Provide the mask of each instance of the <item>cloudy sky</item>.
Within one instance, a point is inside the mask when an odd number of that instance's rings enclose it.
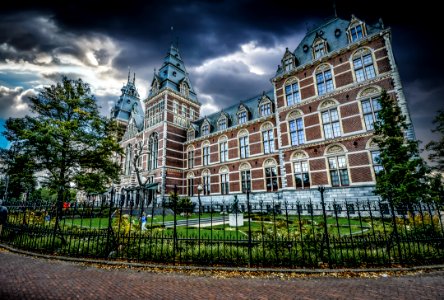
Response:
[[[8,117],[22,117],[28,113],[27,97],[37,92],[42,87],[60,79],[61,74],[83,79],[91,85],[100,105],[103,114],[108,114],[113,103],[119,96],[121,87],[126,80],[129,66],[136,75],[136,84],[142,97],[146,97],[154,68],[158,69],[171,41],[178,37],[180,50],[194,87],[203,106],[201,114],[205,115],[271,88],[270,79],[274,74],[286,47],[294,51],[307,29],[333,16],[333,0],[299,1],[290,6],[284,1],[251,1],[245,0],[223,1],[138,1],[128,0],[119,2],[90,0],[64,1],[23,1],[17,0],[3,3],[0,9],[0,127]],[[386,7],[387,0],[366,1],[336,0],[338,17],[349,19],[352,13],[371,24],[382,18],[385,25],[392,28],[394,51],[418,139],[426,143],[435,137],[431,135],[432,121],[437,109],[444,109],[444,66],[442,55],[439,9],[433,7],[433,1],[421,1],[421,5],[397,7]],[[5,147],[6,141],[0,136],[0,146]]]

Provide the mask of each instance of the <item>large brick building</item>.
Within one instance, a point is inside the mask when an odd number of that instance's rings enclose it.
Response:
[[[353,16],[350,20],[335,18],[308,32],[294,51],[286,49],[278,69],[271,81],[270,90],[203,118],[199,118],[200,104],[191,84],[182,59],[176,46],[171,46],[160,69],[154,74],[149,95],[143,102],[144,112],[135,87],[135,78],[122,88],[122,95],[111,113],[126,129],[121,142],[126,154],[121,158],[122,174],[119,188],[137,185],[131,161],[134,157],[134,150],[140,143],[145,149],[139,163],[142,175],[159,184],[159,197],[166,196],[176,184],[180,194],[190,196],[195,202],[199,184],[202,188],[201,197],[204,204],[209,202],[232,201],[234,193],[243,202],[245,188],[250,189],[252,202],[277,200],[281,201],[314,200],[319,199],[318,186],[326,186],[326,199],[363,199],[374,198],[375,173],[381,168],[376,161],[378,150],[372,141],[374,124],[379,109],[378,98],[383,89],[397,100],[410,126],[407,136],[415,138],[391,45],[391,31],[380,22],[372,26]]]

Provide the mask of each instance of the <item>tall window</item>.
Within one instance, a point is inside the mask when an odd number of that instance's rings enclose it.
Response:
[[[150,137],[149,139],[148,148],[148,162],[147,166],[148,170],[152,170],[157,168],[158,166],[158,135],[153,133]]]
[[[264,154],[266,154],[274,152],[274,140],[273,129],[269,129],[262,132],[263,138],[263,142]]]
[[[219,130],[225,130],[227,127],[227,119],[225,117],[221,117],[223,118],[220,118],[218,122],[218,126]]]
[[[318,95],[323,95],[334,90],[333,82],[332,73],[330,69],[326,69],[316,74],[316,78],[318,93]]]
[[[366,99],[361,102],[362,103],[362,107],[364,119],[367,131],[368,130],[373,130],[374,128],[374,124],[378,119],[378,113],[381,109],[381,107],[379,101],[379,97],[374,97],[372,98]]]
[[[324,134],[325,139],[329,139],[337,137],[339,137],[341,134],[339,119],[337,108],[332,108],[328,110],[321,113],[322,117],[322,118]]]
[[[209,174],[205,174],[203,177],[203,194],[205,195],[209,195],[211,191],[211,185],[210,176]]]
[[[381,164],[380,157],[380,151],[378,150],[374,151],[371,151],[371,152],[373,167],[375,174],[377,174],[383,170],[383,168]]]
[[[298,188],[309,188],[310,186],[308,163],[307,161],[298,161],[294,163],[294,167],[295,187]]]
[[[247,111],[244,110],[238,113],[238,122],[239,124],[243,124],[247,122]]]
[[[224,141],[226,142],[222,142],[219,144],[220,152],[220,162],[224,162],[228,161],[228,142]]]
[[[351,42],[354,42],[363,37],[363,31],[362,24],[358,24],[355,26],[350,28],[350,32]]]
[[[271,114],[271,103],[268,102],[268,103],[261,104],[260,107],[260,112],[261,116],[267,116]]]
[[[180,85],[180,90],[181,94],[185,95],[186,96],[190,95],[189,94],[189,89],[188,85],[184,82]]]
[[[194,130],[189,130],[187,133],[187,140],[190,141],[193,139],[194,139],[195,135],[195,134]]]
[[[319,40],[313,47],[314,60],[315,59],[317,59],[321,57],[326,54],[326,50],[325,43],[323,40]]]
[[[249,157],[249,138],[248,136],[244,136],[239,138],[240,156],[241,158],[245,158]]]
[[[194,109],[190,108],[190,120],[192,120],[193,121],[195,117],[195,113]]]
[[[201,130],[202,128],[202,135],[201,133],[202,137],[204,135],[208,135],[209,133],[209,124],[203,124]]]
[[[291,70],[293,67],[293,58],[290,56],[288,56],[288,57],[284,59],[283,63],[284,67],[284,71],[286,72]]]
[[[209,163],[209,151],[210,147],[208,146],[203,146],[202,150],[203,152],[203,165],[208,165]]]
[[[126,175],[130,175],[131,173],[131,169],[132,153],[132,149],[131,145],[128,145],[126,149],[125,162],[125,170],[124,174]]]
[[[189,150],[191,151],[188,151],[187,159],[188,163],[188,168],[190,169],[194,167],[194,150]]]
[[[267,192],[277,191],[278,190],[277,171],[276,167],[266,167],[265,170],[266,188]]]
[[[229,192],[229,185],[228,174],[222,174],[220,175],[221,181],[221,194],[227,195]]]
[[[179,105],[175,100],[173,103],[173,112],[174,114],[178,114],[178,105]]]
[[[345,156],[337,156],[333,157],[329,157],[328,159],[330,174],[331,182],[332,186],[348,186],[349,184],[349,179],[347,167],[346,158]]]
[[[183,114],[181,115],[185,117],[186,115],[186,109],[187,109],[185,105],[183,103],[182,106],[182,112],[181,113]]]
[[[188,178],[187,187],[187,195],[191,197],[192,196],[194,196],[194,178]]]
[[[302,117],[297,119],[289,121],[290,132],[291,142],[292,145],[299,145],[304,144],[304,133]]]
[[[248,188],[248,191],[251,191],[251,174],[250,170],[245,170],[241,171],[241,184],[242,192],[245,192]]]
[[[301,102],[301,100],[298,83],[296,82],[291,84],[290,84],[285,87],[286,98],[287,100],[287,105],[290,106]]]
[[[359,82],[370,79],[371,79],[377,76],[376,75],[372,57],[371,53],[368,49],[364,49],[359,51],[353,56],[353,64],[357,82]]]

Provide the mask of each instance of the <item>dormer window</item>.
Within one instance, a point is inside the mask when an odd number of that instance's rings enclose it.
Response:
[[[313,47],[313,55],[314,59],[317,59],[325,55],[327,51],[327,45],[325,40],[321,38],[319,38],[315,40],[312,47]]]
[[[238,119],[238,124],[243,124],[247,122],[248,120],[248,112],[246,108],[241,104],[238,111],[237,115]]]
[[[362,26],[363,25],[359,24],[357,26],[350,29],[350,31],[351,41],[353,42],[357,40],[362,38],[363,37],[363,33]]]
[[[208,123],[209,122],[205,122],[202,126],[201,129],[201,133],[202,137],[204,135],[208,135],[210,132],[210,127]]]
[[[271,103],[265,103],[260,106],[260,112],[261,116],[267,116],[271,114]]]
[[[180,86],[180,93],[187,97],[188,95],[189,97],[189,88],[187,83],[186,82],[182,82]]]
[[[219,130],[223,130],[227,129],[227,119],[226,117],[222,115],[219,119],[218,122],[218,128]]]
[[[365,24],[354,16],[352,16],[352,19],[348,28],[348,32],[349,42],[352,43],[366,36],[366,31]]]
[[[282,61],[282,65],[285,73],[293,69],[295,65],[295,58],[294,54],[289,51],[287,47],[284,55]]]
[[[261,116],[263,117],[271,115],[272,111],[272,104],[270,98],[268,97],[264,94],[259,103],[259,111]]]

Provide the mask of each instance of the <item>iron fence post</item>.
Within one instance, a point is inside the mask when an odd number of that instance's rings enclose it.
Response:
[[[323,257],[323,253],[324,241],[326,244],[328,256],[328,264],[330,269],[332,268],[331,257],[330,246],[330,242],[328,232],[327,219],[325,207],[324,197],[325,187],[323,186],[319,186],[318,189],[321,195],[321,202],[323,214],[324,224],[324,236],[323,243],[321,247],[322,253]]]

